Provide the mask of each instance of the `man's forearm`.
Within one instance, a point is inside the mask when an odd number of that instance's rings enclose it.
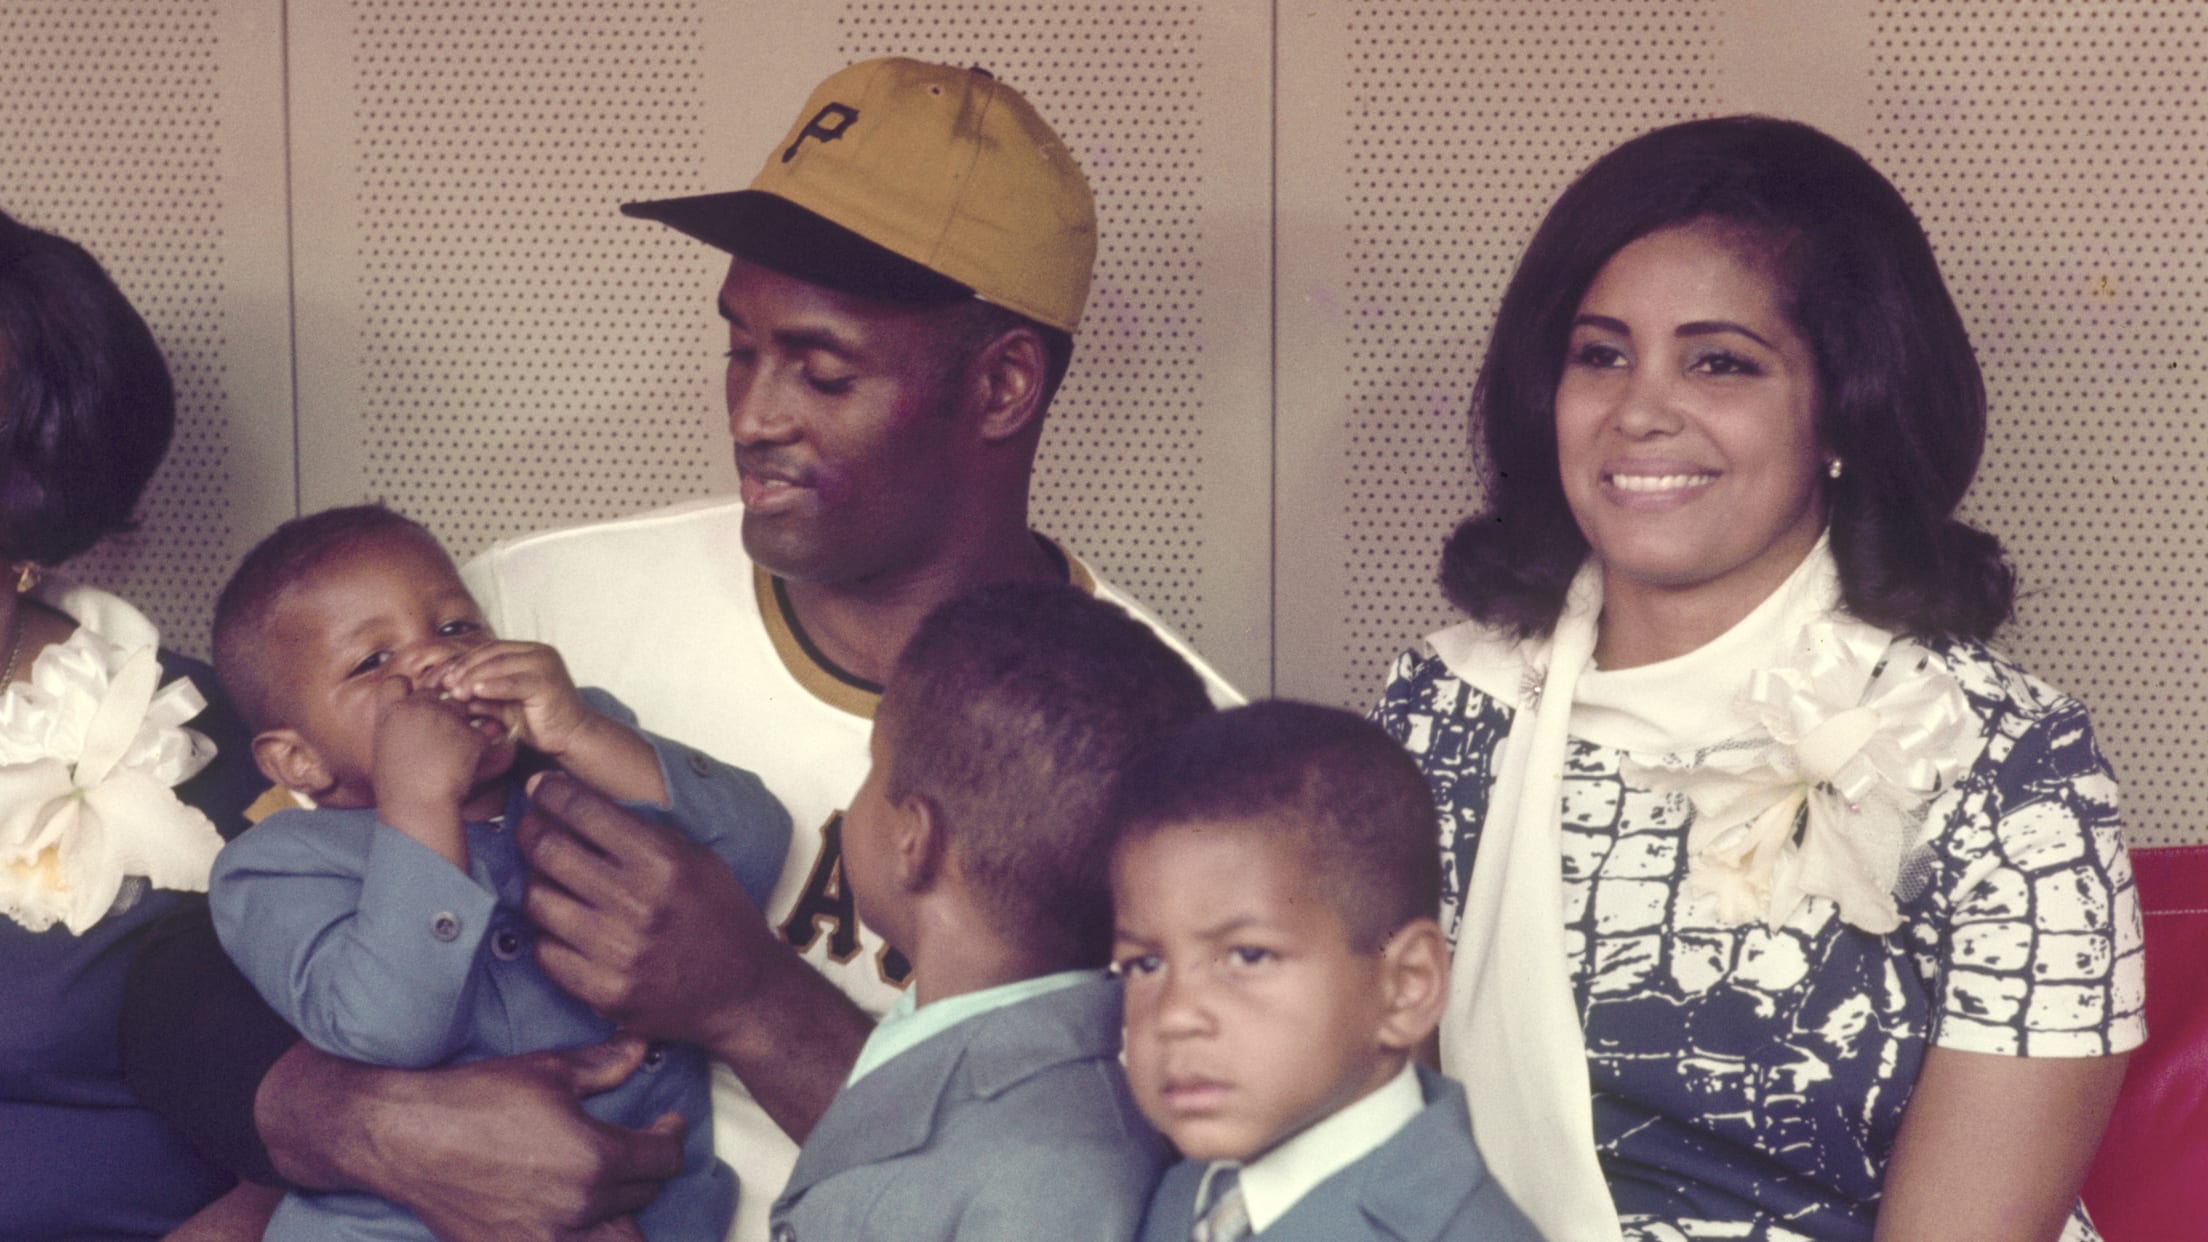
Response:
[[[819,973],[786,949],[759,966],[754,988],[711,1042],[709,1050],[732,1069],[769,1117],[794,1140],[801,1145],[848,1077],[873,1026],[872,1020]]]
[[[374,1140],[379,1128],[373,1117],[386,1111],[379,1087],[393,1085],[395,1073],[333,1057],[301,1041],[276,1061],[264,1078],[255,1101],[255,1120],[276,1173],[291,1184],[322,1190],[363,1190],[389,1185],[393,1179],[377,1165],[385,1145]]]
[[[265,1079],[256,1114],[279,1173],[301,1186],[368,1191],[410,1208],[437,1237],[450,1240],[564,1237],[639,1210],[682,1165],[680,1119],[669,1117],[642,1131],[595,1122],[580,1109],[581,1097],[617,1086],[635,1072],[646,1051],[643,1041],[631,1038],[583,1048],[476,1061],[422,1072],[373,1067],[345,1061],[303,1044],[281,1058]]]

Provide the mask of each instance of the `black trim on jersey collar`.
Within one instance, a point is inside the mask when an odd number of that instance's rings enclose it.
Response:
[[[777,628],[785,632],[810,666],[810,670],[791,670],[804,685],[807,671],[826,677],[838,687],[862,698],[840,703],[851,695],[821,693],[827,687],[809,686],[816,694],[841,707],[871,715],[872,699],[878,699],[883,687],[878,683],[851,672],[831,660],[813,641],[798,618],[782,578],[759,569],[759,573],[768,586],[779,627],[769,625],[770,632]],[[1037,532],[1030,534],[1054,567],[1059,578],[1089,594],[1096,592],[1094,577],[1053,540]]]
[[[808,660],[822,672],[849,687],[878,697],[884,688],[880,683],[858,676],[833,661],[817,647],[801,623],[788,596],[785,580],[777,575],[769,575],[775,604],[788,631]]]

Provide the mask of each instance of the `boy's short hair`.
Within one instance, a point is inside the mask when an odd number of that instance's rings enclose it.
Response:
[[[1120,773],[1141,748],[1212,708],[1200,677],[1152,629],[1119,607],[1062,584],[997,584],[961,596],[934,610],[919,627],[897,661],[885,700],[894,741],[884,788],[893,802],[917,793],[936,807],[974,893],[1006,934],[1053,949],[1079,963],[1101,965],[1110,958],[1111,926],[1108,867],[1112,837],[1108,815]]]
[[[337,556],[375,535],[401,532],[443,552],[442,546],[424,526],[378,503],[328,509],[282,523],[247,553],[217,598],[213,622],[212,645],[217,678],[251,730],[258,732],[280,725],[277,698],[267,676],[265,641],[268,624],[285,593]]]
[[[1376,952],[1399,929],[1418,918],[1437,916],[1440,897],[1439,828],[1430,788],[1412,757],[1376,725],[1348,711],[1288,700],[1267,700],[1192,722],[1150,749],[1129,771],[1114,813],[1121,842],[1143,839],[1169,827],[1200,821],[1241,821],[1293,843],[1301,852],[1308,873],[1323,887],[1359,952]]]

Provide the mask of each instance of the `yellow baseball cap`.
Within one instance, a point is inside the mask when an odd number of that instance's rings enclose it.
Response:
[[[1020,94],[985,71],[884,57],[852,65],[822,82],[746,190],[626,204],[624,214],[659,221],[707,243],[801,280],[851,293],[909,302],[953,301],[973,295],[1070,334],[1077,325],[1087,296],[1096,249],[1095,207],[1085,178],[1060,138]]]

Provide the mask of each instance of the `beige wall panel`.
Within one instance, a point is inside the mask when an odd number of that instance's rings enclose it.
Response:
[[[1442,538],[1477,504],[1465,411],[1495,304],[1542,212],[1574,173],[1625,135],[1722,108],[1722,4],[1352,2],[1299,5],[1282,21],[1278,297],[1280,490],[1274,505],[1281,563],[1276,585],[1280,693],[1362,708],[1373,702],[1392,658],[1453,618],[1435,583]]]
[[[714,70],[728,6],[695,2],[551,0],[521,5],[460,0],[332,0],[291,8],[302,497],[306,510],[377,497],[426,522],[462,557],[501,537],[681,500],[727,481],[713,313],[714,265],[662,230],[618,215],[621,201],[687,191],[727,162],[717,110],[744,94]]]
[[[2084,700],[2123,787],[2133,844],[2208,842],[2208,557],[2203,479],[2208,476],[2208,334],[2201,325],[2208,289],[2208,23],[2200,6],[2140,0],[2023,0],[1967,7],[1921,0],[1878,0],[1873,12],[1870,156],[1895,178],[1926,221],[1985,368],[1992,414],[1987,457],[1965,513],[2004,540],[2022,580],[2017,621],[1998,642],[2033,672]]]
[[[143,607],[172,647],[204,654],[206,612],[229,566],[261,531],[292,512],[294,482],[284,160],[281,0],[144,0],[126,5],[96,0],[6,0],[0,17],[0,206],[29,223],[70,236],[99,258],[145,317],[169,361],[178,396],[177,426],[168,457],[144,499],[139,530],[110,540],[67,567],[67,573],[114,591]]]

